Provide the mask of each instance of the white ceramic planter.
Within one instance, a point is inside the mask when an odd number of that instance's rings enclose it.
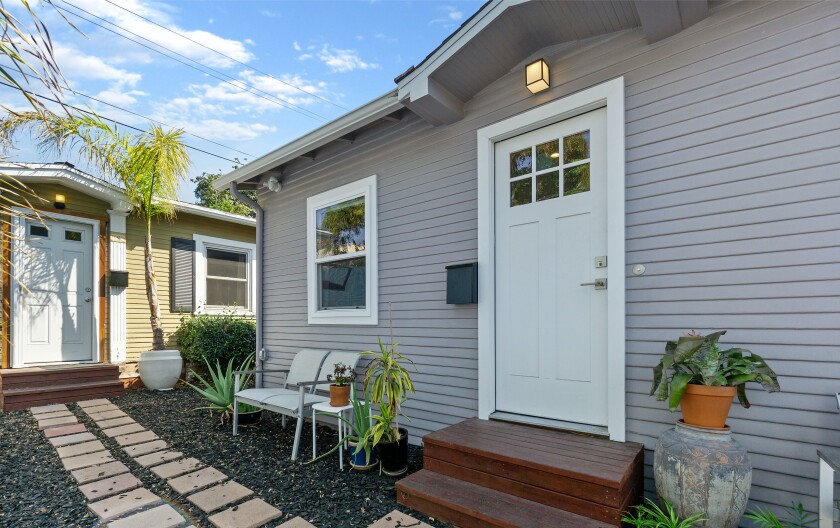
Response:
[[[139,364],[139,373],[142,381],[146,388],[154,390],[169,390],[173,388],[179,379],[183,365],[183,360],[178,350],[154,350],[141,353]]]

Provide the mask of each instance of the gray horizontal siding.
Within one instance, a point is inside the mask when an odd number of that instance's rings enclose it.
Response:
[[[751,451],[755,469],[752,500],[777,508],[802,497],[812,511],[816,509],[816,447],[840,445],[840,421],[832,394],[840,389],[840,318],[840,177],[840,6],[836,3],[775,2],[769,3],[728,3],[715,8],[708,19],[664,41],[649,46],[638,29],[541,51],[552,65],[552,89],[532,97],[523,89],[519,67],[492,84],[466,104],[466,117],[454,125],[434,128],[412,117],[365,131],[352,146],[325,147],[314,161],[301,161],[288,168],[282,193],[260,196],[266,211],[265,336],[272,366],[287,366],[296,351],[304,347],[355,350],[375,347],[377,336],[388,340],[390,315],[394,339],[417,366],[417,394],[405,405],[413,438],[477,414],[477,313],[475,307],[445,305],[445,265],[477,259],[476,130],[554,99],[622,75],[626,81],[627,263],[645,263],[647,274],[627,278],[627,426],[629,439],[653,448],[656,439],[677,417],[647,395],[651,371],[666,341],[687,330],[729,329],[726,341],[749,347],[773,362],[785,392],[769,394],[751,388],[752,409],[733,408],[730,422],[739,440]],[[380,327],[307,326],[306,309],[305,198],[372,174],[378,174]]]

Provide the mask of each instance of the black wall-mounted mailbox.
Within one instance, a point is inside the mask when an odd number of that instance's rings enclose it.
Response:
[[[116,271],[112,270],[110,273],[110,286],[117,287],[128,287],[129,273],[128,271]]]
[[[447,266],[447,304],[474,304],[478,302],[478,267],[477,262]]]

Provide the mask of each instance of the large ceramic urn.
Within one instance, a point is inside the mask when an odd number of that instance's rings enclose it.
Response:
[[[142,381],[146,388],[154,390],[168,390],[174,388],[180,376],[183,365],[183,361],[179,350],[154,350],[141,353],[138,369]]]
[[[688,425],[680,420],[674,428],[662,434],[657,443],[654,455],[654,474],[657,492],[660,498],[668,501],[681,517],[702,514],[707,520],[703,526],[711,528],[737,528],[746,508],[751,486],[752,467],[748,452],[732,436],[728,426],[721,429],[710,429]]]

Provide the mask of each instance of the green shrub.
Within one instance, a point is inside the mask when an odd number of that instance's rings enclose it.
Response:
[[[177,344],[184,358],[191,363],[199,365],[220,363],[224,365],[231,361],[237,365],[241,364],[250,354],[254,353],[256,345],[256,327],[254,319],[229,314],[211,315],[194,315],[190,314],[182,317],[180,325],[175,334]]]

